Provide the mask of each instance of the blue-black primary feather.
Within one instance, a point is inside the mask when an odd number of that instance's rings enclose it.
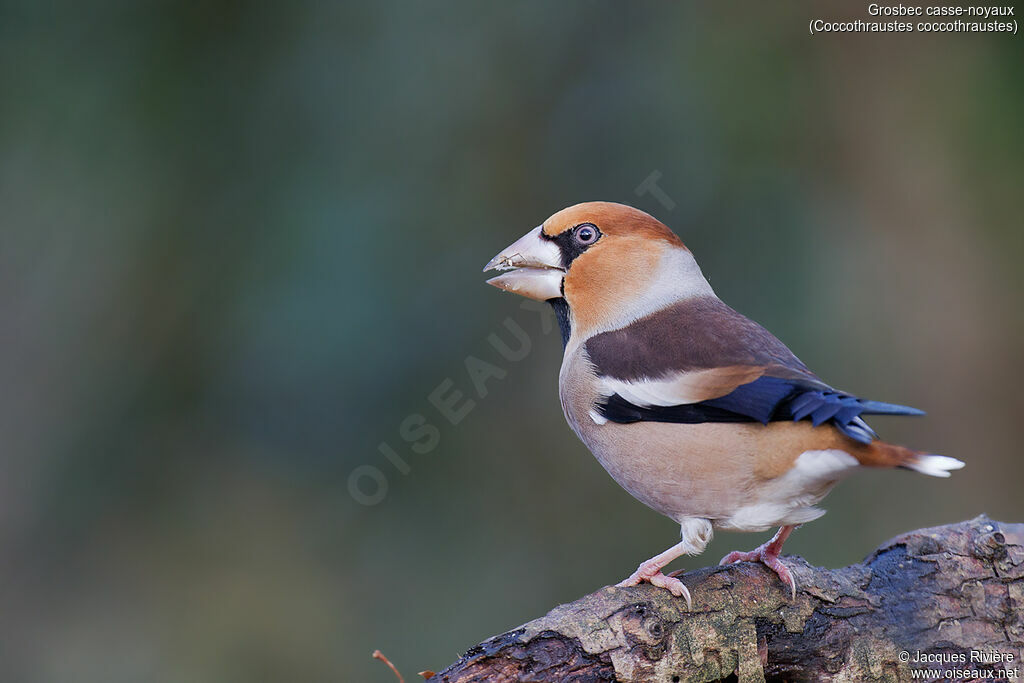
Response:
[[[822,384],[794,379],[763,376],[754,381],[739,387],[725,396],[696,403],[672,406],[636,406],[615,393],[598,406],[599,412],[610,421],[624,423],[640,421],[656,421],[694,424],[708,422],[748,422],[795,421],[810,419],[815,426],[829,422],[851,438],[863,443],[870,443],[876,435],[860,416],[868,414],[909,415],[924,415],[923,411],[910,407],[863,399],[826,388]]]

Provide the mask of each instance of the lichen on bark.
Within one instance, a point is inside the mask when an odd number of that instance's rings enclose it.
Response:
[[[907,532],[885,543],[860,564],[834,570],[815,568],[796,556],[785,558],[798,582],[798,594],[794,601],[772,571],[751,563],[701,569],[682,577],[693,595],[693,610],[664,590],[647,585],[626,588],[606,587],[477,646],[428,680],[449,683],[476,681],[661,681],[674,683],[734,680],[740,683],[767,681],[902,681],[911,679],[911,668],[1021,668],[1024,655],[1024,524],[1002,524],[982,516],[962,523]],[[1011,655],[1014,661],[999,663],[946,663],[938,666],[901,660],[921,652],[940,659],[961,653],[969,659],[972,651]]]

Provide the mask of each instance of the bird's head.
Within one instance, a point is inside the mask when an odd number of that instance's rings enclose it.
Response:
[[[589,202],[571,206],[556,213],[495,256],[483,269],[510,271],[486,281],[491,285],[532,299],[567,305],[572,333],[587,337],[602,330],[613,329],[686,297],[714,294],[689,251],[671,230],[649,214],[629,206],[607,202]]]

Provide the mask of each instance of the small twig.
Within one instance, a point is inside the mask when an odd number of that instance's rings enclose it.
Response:
[[[398,679],[399,683],[405,683],[404,679],[398,670],[380,650],[375,650],[372,654],[373,658],[383,661],[392,671]]]

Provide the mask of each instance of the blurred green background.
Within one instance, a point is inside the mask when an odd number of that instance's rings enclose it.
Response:
[[[381,648],[406,674],[445,667],[470,645],[629,574],[639,562],[676,541],[678,529],[622,492],[565,426],[556,394],[560,341],[520,299],[484,286],[480,268],[497,251],[561,207],[592,198],[634,203],[668,223],[694,251],[720,297],[773,331],[819,374],[840,388],[927,409],[927,418],[873,421],[885,438],[964,459],[969,466],[946,481],[898,471],[853,476],[824,502],[831,514],[796,533],[786,549],[828,567],[855,562],[898,531],[987,514],[1023,522],[1021,447],[1023,306],[1024,42],[1014,35],[807,35],[811,16],[836,17],[839,3],[474,3],[253,3],[195,2],[2,4],[0,12],[0,380],[0,679],[15,681],[392,681],[370,652]],[[487,341],[509,317],[526,331],[532,344],[525,360],[505,362]],[[447,422],[427,398],[442,383],[475,403],[457,427]],[[768,537],[720,533],[705,555],[676,565],[696,568]],[[412,414],[436,427],[437,448],[418,454],[402,439],[401,424]],[[464,366],[468,355],[496,364],[507,374],[479,396]],[[653,174],[665,197],[635,192]]]

